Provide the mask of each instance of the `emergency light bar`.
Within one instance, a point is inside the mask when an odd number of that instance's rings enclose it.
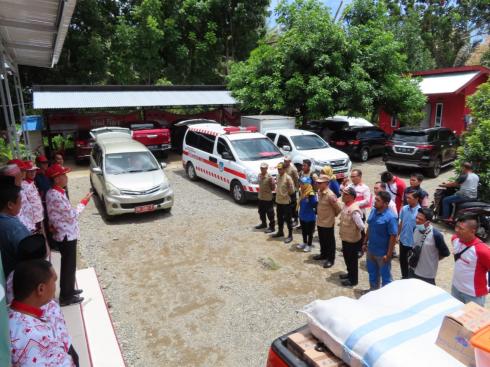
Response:
[[[250,133],[257,132],[257,128],[254,126],[250,126],[246,127],[226,127],[225,126],[224,131],[226,134],[245,133]]]

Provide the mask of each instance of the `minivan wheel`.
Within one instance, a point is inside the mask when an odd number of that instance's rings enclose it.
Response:
[[[231,185],[231,191],[234,201],[240,204],[244,204],[246,202],[245,193],[243,187],[240,182],[236,181],[233,181]]]
[[[393,172],[395,170],[395,166],[394,166],[390,164],[386,164],[385,167],[386,165],[386,170],[390,172]]]
[[[369,152],[368,148],[362,148],[361,152],[360,153],[360,158],[362,162],[366,162],[369,158]]]
[[[100,196],[100,201],[101,205],[102,213],[101,213],[105,221],[110,222],[113,218],[113,216],[109,214],[108,213],[106,204],[105,200],[103,196]]]
[[[427,171],[427,175],[432,178],[435,178],[439,176],[441,169],[441,161],[438,157],[434,162],[434,166]]]
[[[197,180],[197,175],[194,167],[192,163],[189,162],[186,167],[186,171],[187,175],[188,176],[190,180],[195,181]]]

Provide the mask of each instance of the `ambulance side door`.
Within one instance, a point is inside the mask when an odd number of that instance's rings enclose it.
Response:
[[[220,186],[229,189],[231,182],[234,178],[238,178],[233,175],[233,172],[241,172],[242,170],[240,166],[236,162],[236,158],[232,151],[228,142],[223,138],[219,136],[217,143],[218,166],[221,178]]]

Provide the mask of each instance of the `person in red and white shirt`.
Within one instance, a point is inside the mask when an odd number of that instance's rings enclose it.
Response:
[[[66,174],[71,170],[56,163],[47,169],[46,175],[53,180],[53,187],[46,193],[46,199],[47,215],[49,219],[49,225],[53,240],[56,242],[55,247],[59,248],[61,255],[60,280],[60,305],[65,306],[71,304],[83,302],[83,298],[79,296],[81,290],[75,290],[76,254],[77,240],[79,236],[79,227],[78,218],[90,200],[92,193],[87,194],[80,202],[75,209],[73,208],[68,198],[64,189],[68,182],[68,178]]]
[[[454,297],[464,303],[474,302],[484,307],[486,295],[488,294],[487,274],[490,270],[490,248],[475,235],[478,225],[475,219],[463,218],[457,221],[455,229],[456,233],[451,239],[455,261],[451,292]]]
[[[9,322],[11,349],[11,359],[13,367],[33,367],[37,366],[48,367],[74,367],[76,364],[70,350],[54,324],[50,322],[42,308],[54,298],[57,276],[51,264],[47,260],[38,259],[19,263],[16,268],[13,279],[14,289],[14,297],[9,310]]]
[[[26,166],[24,161],[17,159],[13,159],[7,163],[17,165],[21,172],[20,175],[20,182],[18,182],[16,177],[16,184],[21,187],[20,198],[21,196],[21,209],[18,215],[19,220],[27,227],[30,232],[35,232],[36,228],[36,224],[34,220],[34,216],[32,207],[28,199],[27,193],[25,187],[24,181],[26,176]]]
[[[389,172],[386,171],[381,174],[381,181],[387,185],[387,192],[389,192],[392,198],[396,205],[397,212],[400,213],[402,207],[403,201],[404,192],[406,188],[406,184],[403,180]]]
[[[35,166],[32,161],[24,161],[24,168],[26,172],[25,177],[21,184],[22,190],[24,190],[28,201],[31,208],[32,219],[38,231],[42,231],[42,222],[44,218],[44,211],[40,194],[34,181],[38,167]]]
[[[67,329],[64,316],[58,303],[52,298],[48,303],[40,307],[47,321],[50,322],[57,332],[64,344],[66,349],[70,350],[72,355],[75,360],[78,360],[78,356],[72,345],[72,341]],[[25,238],[19,243],[17,255],[17,259],[18,263],[31,260],[42,259],[46,260],[48,253],[45,244],[45,240],[43,234],[34,234]],[[15,271],[12,271],[8,276],[6,283],[6,300],[8,305],[14,300],[13,280]]]

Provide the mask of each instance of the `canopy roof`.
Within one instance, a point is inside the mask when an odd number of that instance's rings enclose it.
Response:
[[[77,0],[0,0],[0,51],[5,51],[10,68],[16,65],[28,65],[42,67],[53,67],[58,61]]]
[[[238,104],[232,96],[230,92],[223,86],[33,86],[33,105],[35,109],[100,108],[128,107],[187,106],[205,106],[232,105]]]

